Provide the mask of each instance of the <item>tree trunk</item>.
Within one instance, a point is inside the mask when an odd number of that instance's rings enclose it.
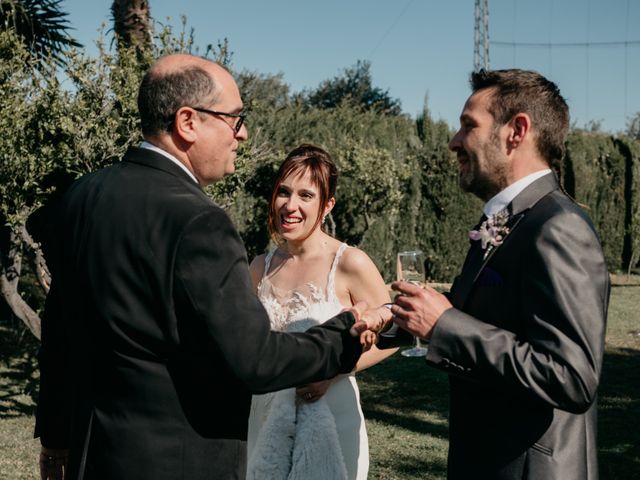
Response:
[[[23,249],[23,241],[20,235],[11,230],[9,241],[9,248],[6,256],[1,255],[2,259],[0,263],[0,292],[11,309],[14,314],[26,325],[36,338],[41,339],[41,321],[38,315],[27,303],[22,297],[18,289],[22,267]]]
[[[119,49],[134,47],[140,55],[150,50],[152,42],[152,28],[149,2],[146,0],[114,0],[111,9],[114,25],[114,30]]]

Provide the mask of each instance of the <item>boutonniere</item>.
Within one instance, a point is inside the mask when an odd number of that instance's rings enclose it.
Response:
[[[483,258],[486,259],[490,252],[495,248],[501,245],[508,234],[510,230],[506,225],[509,218],[509,214],[507,210],[503,210],[490,216],[481,224],[477,230],[471,230],[469,233],[469,238],[474,241],[480,241],[482,249],[485,250]]]

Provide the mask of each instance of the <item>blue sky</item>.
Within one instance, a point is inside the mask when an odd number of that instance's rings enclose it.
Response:
[[[233,67],[266,73],[282,73],[293,91],[316,87],[322,80],[333,77],[359,60],[371,60],[374,84],[400,99],[404,111],[414,116],[422,109],[426,94],[433,117],[445,119],[451,126],[457,126],[459,112],[469,93],[468,76],[473,67],[474,0],[251,0],[237,1],[197,0],[150,0],[152,18],[179,27],[181,14],[186,16],[188,26],[195,29],[196,44],[202,47],[227,37],[233,53]],[[537,70],[557,83],[569,103],[574,125],[581,127],[591,121],[601,122],[603,129],[615,132],[625,129],[628,119],[640,109],[640,0],[489,0],[489,32],[492,43],[490,50],[491,68],[524,68]],[[111,29],[110,10],[111,0],[62,0],[62,9],[68,13],[74,36],[92,52],[98,29],[103,22]]]

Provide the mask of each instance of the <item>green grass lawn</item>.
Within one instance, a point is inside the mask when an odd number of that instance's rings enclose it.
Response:
[[[39,442],[33,438],[35,405],[33,399],[37,385],[37,374],[35,358],[38,344],[30,333],[16,334],[16,328],[10,328],[5,324],[0,324],[0,350],[3,354],[0,358],[0,479],[34,479],[39,478],[38,464]]]
[[[424,360],[395,356],[359,375],[362,401],[369,435],[371,460],[370,479],[446,479],[447,428],[447,376],[424,365]],[[640,478],[640,286],[623,286],[612,289],[606,350],[599,402],[599,430],[600,476],[602,480],[624,480]],[[34,405],[31,399],[37,375],[32,366],[36,344],[27,337],[18,339],[5,327],[0,326],[0,347],[3,355],[0,361],[0,479],[37,479],[38,442],[32,438]]]

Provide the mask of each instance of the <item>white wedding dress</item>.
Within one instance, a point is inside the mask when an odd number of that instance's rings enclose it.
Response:
[[[368,442],[364,419],[360,404],[359,392],[354,374],[348,374],[335,380],[322,398],[310,404],[296,399],[295,388],[267,394],[253,396],[248,429],[248,480],[288,480],[300,479],[311,480],[366,479],[369,465]],[[318,272],[301,286],[284,292],[272,284],[269,278],[270,265],[275,249],[266,254],[264,274],[258,286],[258,294],[268,313],[274,330],[300,332],[323,322],[339,313],[345,307],[338,302],[335,290],[335,272],[340,259],[347,246],[344,242],[339,248],[328,273]],[[326,280],[326,288],[320,288],[323,276]],[[315,272],[307,272],[311,277]]]

